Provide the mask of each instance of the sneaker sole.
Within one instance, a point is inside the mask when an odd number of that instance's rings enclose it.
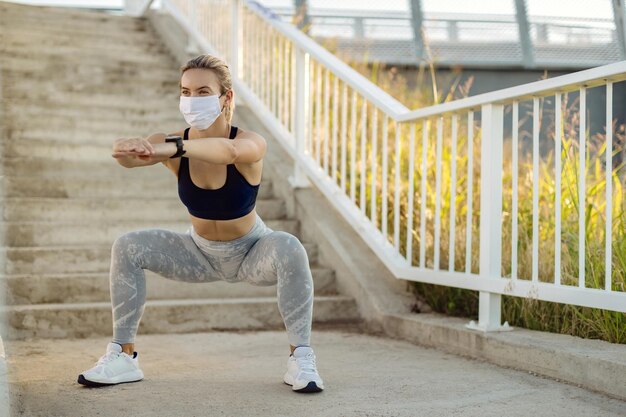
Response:
[[[304,393],[312,393],[319,392],[323,391],[323,388],[318,387],[316,383],[313,381],[309,382],[306,387],[305,387],[298,389],[293,389],[293,385],[289,383],[284,381],[285,384],[291,386],[293,391],[295,392]]]
[[[89,380],[85,378],[83,374],[79,374],[77,382],[83,385],[91,387],[98,387],[114,385],[125,383],[139,382],[139,381],[143,380],[143,375],[141,378],[127,381],[114,382],[108,383],[98,382]]]

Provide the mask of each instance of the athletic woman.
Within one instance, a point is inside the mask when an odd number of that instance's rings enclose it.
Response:
[[[314,287],[307,254],[299,239],[289,233],[270,229],[255,211],[255,202],[261,180],[266,141],[260,134],[230,125],[234,108],[234,92],[228,67],[220,58],[202,54],[181,67],[180,90],[180,110],[190,128],[169,135],[158,133],[145,138],[125,138],[114,141],[112,155],[120,165],[129,168],[152,165],[161,162],[178,177],[178,195],[189,211],[191,224],[185,234],[157,228],[133,231],[116,238],[111,253],[110,284],[113,324],[113,339],[107,346],[105,354],[89,369],[79,375],[78,382],[92,387],[139,381],[143,378],[134,344],[146,297],[145,268],[171,280],[197,283],[218,281],[243,282],[261,286],[276,285],[278,307],[286,328],[291,350],[283,380],[296,392],[317,392],[323,390],[323,382],[316,369],[315,356],[310,344]]]

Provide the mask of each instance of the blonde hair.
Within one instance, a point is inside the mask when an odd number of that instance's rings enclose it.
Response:
[[[232,78],[228,66],[225,61],[218,57],[206,54],[203,54],[191,59],[180,68],[181,72],[181,76],[187,69],[205,69],[213,71],[217,77],[220,85],[220,95],[221,95],[232,89]],[[232,118],[235,106],[234,99],[234,90],[233,95],[228,106],[225,110],[225,116],[228,123],[231,123]],[[179,88],[181,86],[179,80]]]

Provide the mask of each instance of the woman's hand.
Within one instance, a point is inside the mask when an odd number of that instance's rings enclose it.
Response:
[[[156,135],[161,135],[165,138],[166,134],[154,134],[146,139],[140,138],[131,138],[127,139],[123,138],[116,140],[113,145],[113,151],[112,156],[123,166],[128,168],[138,166],[143,166],[150,165],[168,160],[171,156],[175,154],[177,150],[175,143],[154,143],[149,140]]]
[[[116,140],[113,145],[113,151],[112,156],[115,158],[127,157],[144,159],[145,160],[155,153],[154,145],[144,138],[137,137],[135,138],[121,138]]]

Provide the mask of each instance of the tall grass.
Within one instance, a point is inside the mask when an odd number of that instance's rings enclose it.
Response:
[[[585,211],[585,285],[589,288],[604,288],[606,155],[605,134],[586,135],[585,188],[584,207],[579,207],[578,189],[579,173],[578,93],[563,94],[562,126],[554,127],[553,96],[542,99],[540,112],[541,132],[539,168],[539,281],[554,282],[555,224],[555,157],[561,159],[561,285],[578,285],[578,220],[580,209]],[[422,123],[415,124],[414,215],[410,236],[412,265],[418,265],[424,251],[424,266],[431,268],[435,265],[435,207],[439,204],[441,223],[438,252],[438,267],[446,270],[451,262],[455,271],[478,272],[480,193],[480,115],[477,111],[475,125],[469,125],[464,116],[459,118],[455,183],[451,181],[452,146],[449,134],[444,135],[441,151],[441,200],[436,202],[436,122],[431,119],[426,147],[426,171],[420,167]],[[356,204],[371,218],[371,187],[373,180],[380,191],[382,182],[382,147],[389,149],[387,219],[388,240],[393,244],[398,233],[400,253],[407,258],[409,173],[409,125],[388,122],[388,136],[378,139],[377,148],[378,170],[373,177],[369,168],[373,154],[370,133],[374,127],[370,113],[365,126],[368,138],[365,144],[367,167],[360,164],[361,145],[356,141],[356,177],[346,179],[346,195],[354,182]],[[504,296],[503,301],[503,319],[515,326],[605,340],[618,343],[626,343],[626,314],[522,298]],[[446,91],[439,90],[434,64],[421,67],[416,76],[415,88],[410,88],[400,69],[349,61],[352,67],[410,108],[418,108],[467,96],[472,80],[460,85],[458,76]],[[519,133],[517,279],[530,280],[532,265],[532,167],[531,136],[528,131],[529,103],[521,102]],[[612,290],[626,292],[626,204],[623,191],[626,180],[626,170],[623,160],[626,144],[624,126],[614,126],[613,161],[612,173],[613,187],[612,232]],[[436,311],[475,318],[477,314],[477,292],[447,287],[411,282],[412,289]],[[510,131],[504,142],[503,169],[503,215],[502,266],[503,276],[510,276],[512,270],[511,259],[512,146]],[[453,188],[456,188],[454,227],[454,259],[449,260],[450,198]],[[402,179],[398,193],[399,219],[394,218],[395,193],[394,180],[396,161]],[[379,192],[375,194],[377,227],[381,228],[383,203]],[[469,170],[471,176],[473,216],[467,229]],[[419,216],[422,194],[420,188],[423,175],[426,183],[424,225]],[[468,170],[468,130],[473,130],[472,156],[474,165]],[[561,155],[555,156],[554,133],[557,127],[561,132]],[[401,152],[396,154],[394,144],[396,129],[401,129]],[[470,259],[466,259],[466,229],[470,230]],[[443,132],[450,132],[451,118],[443,119]],[[379,114],[376,129],[382,131],[383,117]],[[365,178],[364,197],[361,192],[361,172]],[[356,134],[359,139],[363,132],[359,121]],[[507,105],[505,118],[511,118],[511,108]],[[424,241],[419,237],[422,226],[426,232]],[[360,109],[364,102],[360,97],[356,107]],[[327,42],[326,47],[332,51],[335,45]],[[397,232],[394,228],[396,221],[401,225]],[[339,171],[333,174],[339,184]],[[330,97],[331,106],[338,97]],[[350,157],[347,162],[350,173]]]

